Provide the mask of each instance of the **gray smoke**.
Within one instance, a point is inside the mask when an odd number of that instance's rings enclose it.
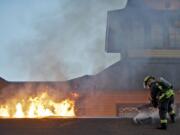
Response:
[[[125,0],[83,0],[59,0],[59,8],[52,12],[47,14],[43,14],[38,17],[33,23],[33,27],[36,32],[36,36],[34,39],[26,40],[16,41],[16,48],[13,49],[12,53],[14,58],[16,62],[16,66],[23,70],[28,77],[28,80],[65,80],[86,74],[94,74],[102,70],[111,64],[120,59],[118,54],[114,55],[108,54],[104,51],[105,41],[106,19],[108,10],[117,9],[123,8],[126,2]]]

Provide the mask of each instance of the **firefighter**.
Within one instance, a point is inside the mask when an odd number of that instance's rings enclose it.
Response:
[[[168,81],[161,77],[158,79],[152,76],[148,76],[144,78],[144,87],[150,89],[150,98],[152,106],[156,108],[158,107],[159,111],[160,121],[160,127],[159,125],[158,129],[167,129],[167,112],[169,115],[172,123],[175,123],[175,112],[173,108],[174,104],[174,97],[175,93],[174,92],[173,87]]]

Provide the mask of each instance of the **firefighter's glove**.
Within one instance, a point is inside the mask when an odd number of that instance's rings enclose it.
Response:
[[[158,101],[156,100],[151,100],[151,103],[154,108],[157,108],[158,106]]]

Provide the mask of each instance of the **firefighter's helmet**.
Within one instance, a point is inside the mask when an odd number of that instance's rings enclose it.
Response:
[[[151,79],[155,80],[155,77],[151,76],[146,76],[144,79],[143,85],[145,89],[146,87],[147,89],[148,81]]]

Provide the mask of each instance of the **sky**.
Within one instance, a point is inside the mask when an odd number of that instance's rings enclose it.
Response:
[[[120,54],[109,54],[105,52],[105,39],[106,27],[107,11],[111,10],[120,9],[124,7],[126,3],[126,0],[25,0],[0,0],[0,76],[9,81],[60,81],[67,80],[88,74],[89,75],[94,75],[116,62],[120,60]]]

